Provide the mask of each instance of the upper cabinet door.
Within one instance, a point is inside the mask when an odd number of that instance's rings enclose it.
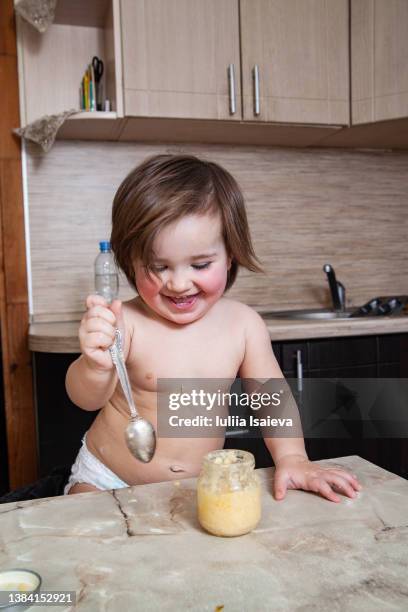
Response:
[[[240,59],[239,42],[239,19],[238,0],[121,0],[124,92],[125,115],[133,116],[209,119],[241,119]]]
[[[408,0],[352,0],[351,29],[352,69],[352,123],[357,124],[399,118],[408,116]]]
[[[349,25],[348,0],[240,0],[241,19],[242,67],[244,119],[286,123],[347,125],[349,121]]]

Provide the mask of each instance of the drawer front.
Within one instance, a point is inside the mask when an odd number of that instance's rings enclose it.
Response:
[[[377,345],[375,336],[366,336],[362,337],[338,338],[313,341],[309,341],[309,369],[319,369],[317,370],[375,364],[377,360]]]
[[[404,341],[405,335],[397,334],[391,334],[378,337],[378,343],[379,363],[383,364],[398,363],[403,360]],[[406,347],[406,341],[405,343],[405,349]]]

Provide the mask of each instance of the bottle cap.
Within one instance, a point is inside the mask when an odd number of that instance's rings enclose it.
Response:
[[[111,246],[109,241],[100,241],[99,243],[100,251],[103,252],[108,252],[111,250]]]

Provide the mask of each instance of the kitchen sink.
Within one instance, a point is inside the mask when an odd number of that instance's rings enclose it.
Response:
[[[396,317],[408,315],[408,295],[400,295],[396,296],[383,296],[374,298],[362,306],[341,310],[337,310],[326,308],[302,309],[298,310],[272,311],[268,311],[260,312],[262,317],[268,319],[272,318],[302,320],[327,320],[356,318],[392,316]]]
[[[338,319],[348,319],[352,313],[356,312],[356,307],[351,309],[346,309],[345,311],[337,312],[330,309],[308,309],[298,310],[276,311],[260,312],[261,316],[264,318],[295,319],[329,320]]]

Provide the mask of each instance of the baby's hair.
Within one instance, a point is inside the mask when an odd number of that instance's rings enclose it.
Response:
[[[134,264],[139,259],[149,271],[153,257],[153,242],[161,229],[187,215],[220,214],[226,250],[232,261],[225,290],[230,289],[236,278],[239,265],[255,272],[262,271],[254,252],[250,235],[242,192],[232,175],[216,163],[202,160],[190,155],[159,154],[147,159],[128,174],[117,190],[113,203],[111,244],[117,263],[125,274],[130,284],[137,289],[135,281]]]

